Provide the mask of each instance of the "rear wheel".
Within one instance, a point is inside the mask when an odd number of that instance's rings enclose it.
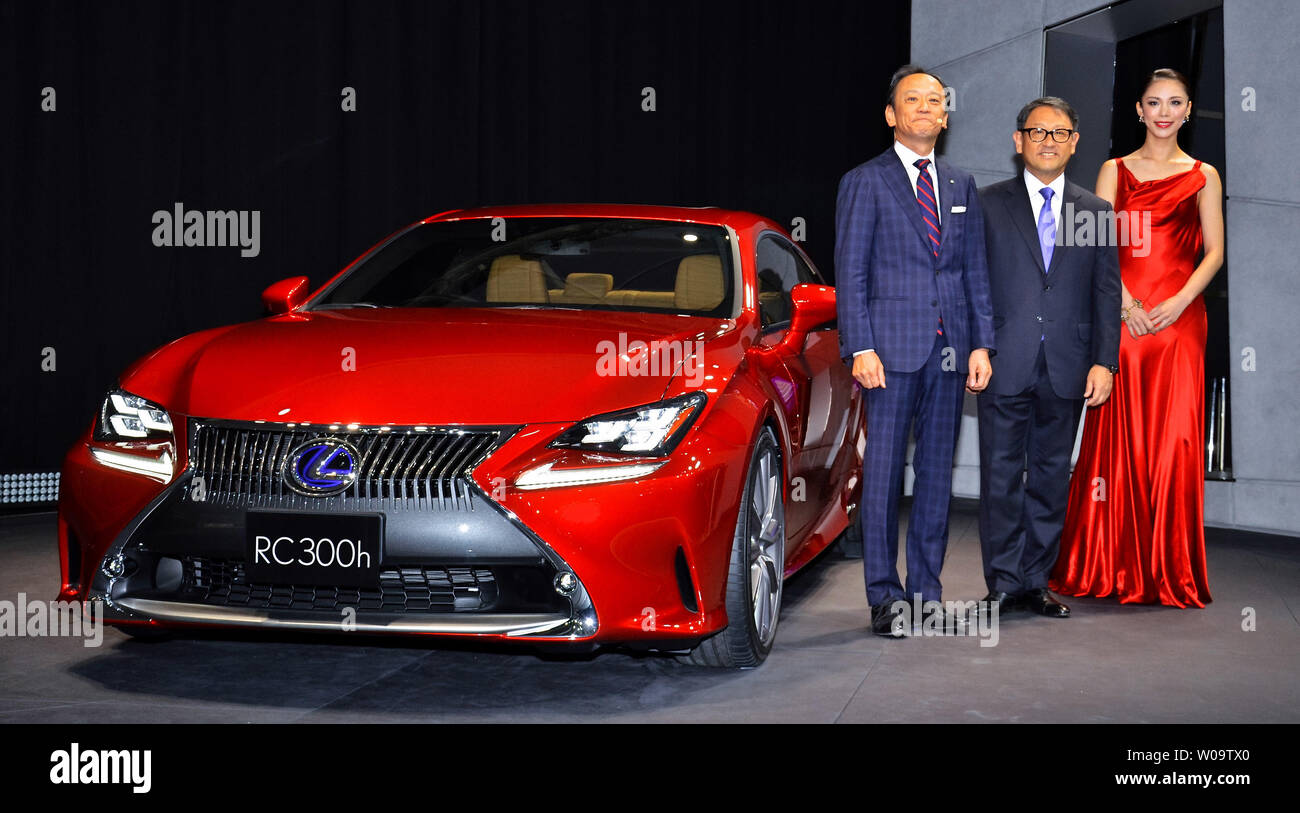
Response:
[[[755,667],[765,659],[773,644],[779,619],[784,567],[785,527],[783,476],[776,438],[770,427],[764,427],[752,454],[732,546],[726,593],[726,607],[729,623],[727,629],[700,643],[685,659],[696,665],[727,668]]]

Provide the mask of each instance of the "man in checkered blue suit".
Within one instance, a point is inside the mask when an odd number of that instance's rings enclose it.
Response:
[[[839,183],[835,267],[841,353],[865,391],[867,429],[861,514],[865,579],[873,633],[890,636],[905,634],[903,601],[941,601],[940,575],[947,544],[952,465],[965,391],[980,392],[989,384],[995,350],[983,220],[973,177],[934,156],[934,145],[947,123],[944,85],[935,74],[911,64],[894,73],[884,113],[896,143],[882,154],[848,172]],[[913,505],[907,538],[907,585],[900,583],[897,566],[898,516],[909,430],[915,433]]]

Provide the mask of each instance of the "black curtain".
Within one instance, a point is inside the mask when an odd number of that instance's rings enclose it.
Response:
[[[805,218],[809,253],[832,276],[834,196],[839,175],[889,145],[880,103],[890,72],[908,57],[910,3],[582,2],[176,3],[5,2],[0,5],[0,295],[3,311],[4,371],[0,471],[53,470],[122,368],[151,349],[191,331],[259,317],[261,288],[279,279],[303,273],[316,286],[381,238],[413,220],[447,209],[511,202],[632,202],[717,206],[757,211],[785,224]],[[195,210],[258,210],[261,218],[260,253],[250,259],[231,247],[154,247],[152,214],[179,204]],[[341,110],[344,87],[355,89],[355,113]],[[654,88],[655,112],[642,111],[644,87]]]

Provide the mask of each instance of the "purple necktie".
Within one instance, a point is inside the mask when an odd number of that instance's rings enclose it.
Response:
[[[1041,191],[1044,200],[1038,219],[1037,226],[1045,273],[1050,267],[1056,233],[1056,224],[1053,216],[1051,202],[1053,194],[1053,189],[1045,187]]]

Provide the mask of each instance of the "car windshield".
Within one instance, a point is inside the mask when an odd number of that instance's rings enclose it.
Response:
[[[524,218],[480,218],[417,224],[379,248],[309,305],[309,310],[353,307],[526,307],[644,311],[732,317],[734,290],[729,233],[719,226],[654,220],[528,217]]]

